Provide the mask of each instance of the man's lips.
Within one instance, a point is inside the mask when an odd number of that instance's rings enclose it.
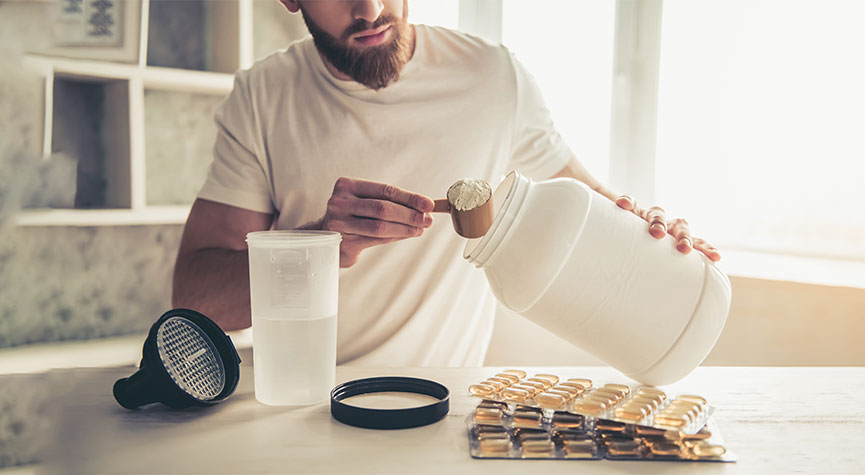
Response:
[[[388,24],[375,29],[365,30],[352,35],[352,40],[364,46],[375,46],[384,42],[387,38],[392,25]]]

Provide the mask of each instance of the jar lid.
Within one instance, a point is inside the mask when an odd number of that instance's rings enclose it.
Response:
[[[331,393],[331,414],[336,420],[352,426],[375,429],[399,429],[423,426],[442,420],[449,410],[449,390],[441,384],[430,380],[406,377],[375,377],[350,381],[336,386]],[[356,395],[375,393],[410,393],[426,395],[438,399],[435,402],[407,408],[374,408],[357,406],[343,401]]]

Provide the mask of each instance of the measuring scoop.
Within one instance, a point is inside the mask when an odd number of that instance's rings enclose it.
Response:
[[[484,236],[492,225],[494,218],[493,201],[491,197],[486,202],[479,206],[468,210],[459,210],[446,199],[442,199],[434,200],[435,206],[432,212],[450,213],[455,231],[461,236],[470,239],[478,238]]]

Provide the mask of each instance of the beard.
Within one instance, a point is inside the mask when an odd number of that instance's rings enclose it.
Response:
[[[357,82],[373,90],[379,90],[398,80],[403,67],[411,57],[412,53],[411,37],[407,20],[407,0],[403,2],[403,17],[399,19],[389,14],[380,16],[374,23],[359,19],[344,31],[341,40],[323,30],[311,20],[301,6],[302,16],[312,37],[317,50],[340,72]],[[369,29],[373,29],[391,24],[391,40],[385,44],[363,48],[354,48],[346,45],[352,34]]]

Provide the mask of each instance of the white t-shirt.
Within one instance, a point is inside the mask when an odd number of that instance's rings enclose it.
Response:
[[[505,47],[445,28],[416,25],[416,49],[398,81],[378,91],[332,77],[309,37],[237,73],[233,91],[216,112],[218,131],[212,166],[198,198],[277,215],[275,229],[292,229],[322,217],[337,177],[343,176],[387,183],[436,199],[444,198],[449,185],[461,178],[484,178],[494,187],[513,169],[535,178],[548,178],[562,169],[572,156],[553,125],[535,82]],[[481,366],[493,329],[495,303],[482,271],[461,258],[466,241],[454,232],[449,215],[434,214],[434,224],[420,237],[365,249],[354,266],[339,271],[338,363],[374,366]]]

